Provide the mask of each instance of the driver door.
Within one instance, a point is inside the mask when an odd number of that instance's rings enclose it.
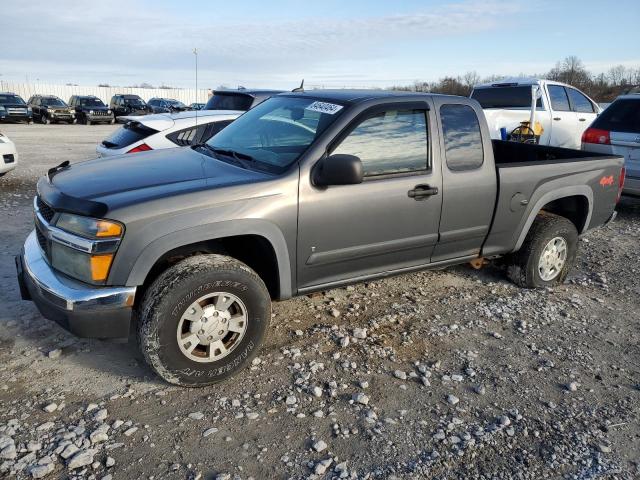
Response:
[[[433,116],[426,102],[392,103],[367,111],[357,117],[329,150],[329,154],[346,154],[358,156],[363,163],[364,181],[359,185],[335,185],[322,188],[315,187],[308,177],[300,180],[297,261],[297,281],[299,290],[311,290],[369,276],[427,264],[438,240],[442,179],[438,161],[433,159],[432,139],[437,138],[434,134]],[[428,196],[414,195],[419,190],[432,192]]]

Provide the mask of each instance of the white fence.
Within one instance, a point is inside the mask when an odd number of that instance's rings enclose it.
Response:
[[[72,95],[93,95],[101,99],[107,106],[112,96],[116,94],[133,94],[138,95],[146,101],[154,97],[171,98],[181,101],[187,105],[191,103],[198,102],[205,103],[208,99],[208,90],[204,89],[166,89],[111,87],[59,85],[38,83],[23,83],[0,81],[0,92],[8,91],[18,94],[26,101],[34,94],[53,95],[57,96],[67,102]]]

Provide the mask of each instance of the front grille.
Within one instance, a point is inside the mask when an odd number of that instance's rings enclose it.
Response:
[[[7,110],[8,114],[11,115],[27,115],[27,110],[26,108],[22,108],[8,107]]]
[[[103,116],[105,116],[110,115],[106,112],[108,111],[97,110],[95,112],[94,110],[94,115]]]
[[[14,155],[12,154],[6,154],[2,156],[5,164],[13,163],[15,160]]]
[[[39,197],[37,197],[37,207],[42,217],[49,223],[53,218],[55,214],[55,210],[53,209],[48,205]]]
[[[36,227],[35,231],[36,231],[37,240],[46,257],[48,258],[49,256],[49,252],[48,243],[46,238],[39,228]]]

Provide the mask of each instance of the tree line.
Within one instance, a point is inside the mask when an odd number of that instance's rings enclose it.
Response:
[[[618,96],[625,93],[638,90],[640,85],[640,68],[630,68],[620,65],[612,67],[605,73],[593,74],[586,69],[582,61],[577,56],[570,56],[559,62],[549,71],[543,74],[529,75],[519,74],[523,76],[559,81],[573,86],[581,90],[597,102],[611,102]],[[507,77],[498,75],[482,78],[475,72],[469,72],[461,76],[447,76],[434,82],[417,81],[412,85],[404,85],[392,86],[391,90],[439,93],[446,94],[468,96],[475,84],[497,82]]]

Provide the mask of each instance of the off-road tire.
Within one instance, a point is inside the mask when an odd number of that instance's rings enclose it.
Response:
[[[271,317],[271,302],[269,293],[262,279],[246,265],[230,257],[214,254],[191,256],[170,267],[157,278],[146,292],[140,306],[137,327],[138,344],[147,363],[161,377],[169,383],[187,387],[200,387],[221,382],[242,370],[256,355],[265,337]],[[188,306],[203,295],[219,291],[230,293],[241,299],[247,310],[247,324],[246,331],[236,347],[225,357],[210,363],[202,363],[191,360],[181,352],[176,336],[178,325]]]
[[[507,259],[507,270],[509,278],[517,285],[526,288],[545,288],[563,283],[575,262],[578,245],[578,233],[574,224],[564,217],[546,212],[541,212],[534,221],[521,248]],[[564,266],[556,277],[548,281],[543,280],[538,269],[540,258],[547,244],[556,237],[560,237],[565,240],[567,247],[567,256]]]

